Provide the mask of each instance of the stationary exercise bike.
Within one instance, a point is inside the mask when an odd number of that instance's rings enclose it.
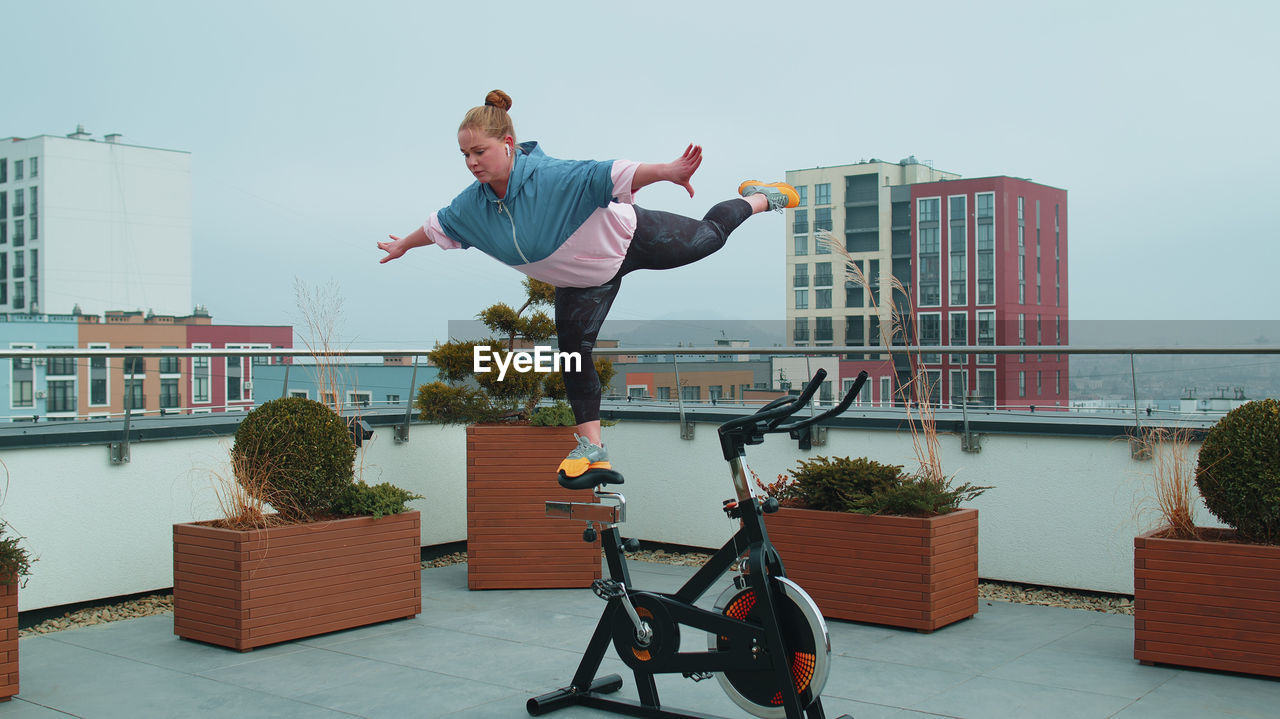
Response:
[[[715,719],[709,715],[663,707],[655,683],[656,674],[679,673],[695,682],[715,677],[728,696],[742,709],[764,719],[824,719],[820,696],[829,672],[830,645],[825,623],[814,601],[786,575],[780,557],[768,539],[762,515],[779,509],[776,499],[755,497],[744,460],[745,446],[763,443],[766,434],[786,432],[797,438],[804,429],[846,411],[868,376],[863,371],[839,405],[818,415],[791,422],[786,421],[809,403],[827,373],[820,368],[800,395],[776,399],[753,414],[721,425],[718,430],[724,457],[729,463],[737,498],[725,501],[722,510],[742,526],[675,594],[640,590],[632,586],[624,551],[638,549],[638,540],[622,540],[617,526],[625,521],[625,497],[607,486],[624,483],[620,473],[598,469],[576,478],[560,477],[560,484],[570,489],[593,489],[600,503],[546,502],[547,515],[587,521],[584,540],[594,541],[600,528],[609,577],[594,581],[593,589],[607,604],[570,685],[527,701],[527,712],[535,716],[576,704],[631,716],[679,719]],[[609,696],[624,684],[619,674],[595,676],[609,645],[633,672],[640,702]],[[741,569],[710,610],[694,605],[737,561]],[[706,636],[705,651],[694,648],[700,633]]]

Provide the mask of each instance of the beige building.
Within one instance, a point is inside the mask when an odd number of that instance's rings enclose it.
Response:
[[[867,278],[882,291],[888,291],[890,272],[908,277],[911,257],[910,184],[960,178],[958,174],[939,171],[910,157],[896,163],[871,160],[854,164],[787,171],[786,180],[800,192],[800,206],[788,212],[785,273],[788,290],[786,312],[789,337],[796,346],[879,345],[879,325],[888,321],[888,303],[877,313],[878,297],[871,297],[846,273],[844,257],[817,239],[816,233],[827,229],[844,245]]]

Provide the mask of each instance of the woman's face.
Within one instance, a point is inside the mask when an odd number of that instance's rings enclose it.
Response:
[[[509,178],[512,161],[510,148],[512,141],[512,137],[498,138],[490,137],[473,128],[464,128],[458,132],[459,147],[464,157],[468,170],[482,183],[504,182]]]

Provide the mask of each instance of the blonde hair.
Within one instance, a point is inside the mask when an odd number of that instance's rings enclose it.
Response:
[[[489,137],[501,139],[509,135],[515,140],[514,125],[507,111],[511,108],[512,102],[511,97],[501,90],[493,90],[487,94],[484,105],[475,107],[468,111],[459,127],[459,131],[470,128],[474,128]]]

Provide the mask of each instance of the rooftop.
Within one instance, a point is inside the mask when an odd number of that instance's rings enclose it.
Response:
[[[465,564],[422,571],[422,613],[415,617],[240,653],[174,637],[171,615],[152,616],[21,639],[21,691],[0,713],[7,719],[90,717],[521,717],[528,699],[568,684],[604,603],[587,590],[468,591]],[[833,664],[823,696],[827,716],[884,717],[1037,717],[1202,719],[1275,716],[1280,681],[1136,663],[1132,655],[1133,629],[1130,616],[985,600],[977,616],[929,634],[829,620]],[[713,682],[694,683],[674,675],[659,679],[659,695],[673,707],[727,717],[745,716]],[[637,585],[672,592],[695,568],[635,562],[632,574]],[[621,696],[636,698],[632,676],[611,651],[602,670],[624,676]],[[549,715],[569,719],[615,716],[576,706]]]

